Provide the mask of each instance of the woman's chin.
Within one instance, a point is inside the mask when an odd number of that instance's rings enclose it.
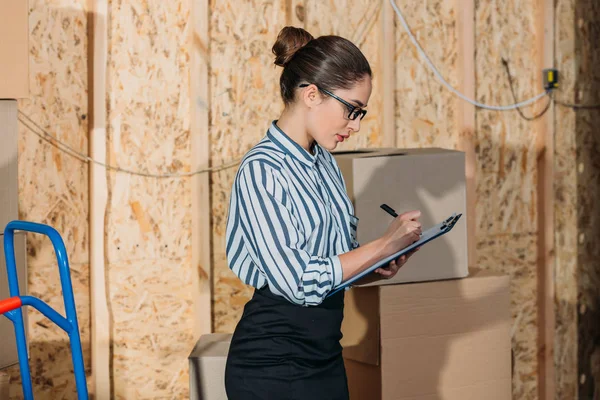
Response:
[[[336,142],[335,140],[331,145],[327,146],[326,149],[331,152],[332,151],[333,151],[337,148],[338,144],[337,140]]]
[[[319,145],[330,152],[336,149],[341,141],[339,140],[334,136],[332,140],[330,141],[324,142],[326,141],[320,142],[319,141]]]

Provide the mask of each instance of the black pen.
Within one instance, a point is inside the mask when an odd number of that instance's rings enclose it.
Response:
[[[395,218],[399,215],[395,212],[396,211],[386,204],[381,204],[381,206],[380,207],[389,214]],[[419,235],[422,236],[422,233]]]
[[[380,207],[389,214],[395,218],[398,217],[398,214],[390,207],[386,204],[382,204]]]

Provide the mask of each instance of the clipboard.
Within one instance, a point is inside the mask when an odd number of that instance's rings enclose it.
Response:
[[[326,296],[327,297],[332,295],[351,286],[351,284],[359,280],[374,271],[378,268],[385,267],[393,260],[399,259],[403,255],[449,232],[450,232],[462,215],[454,213],[439,224],[433,226],[423,232],[420,239],[407,247],[377,262],[367,269],[346,281],[343,282]]]

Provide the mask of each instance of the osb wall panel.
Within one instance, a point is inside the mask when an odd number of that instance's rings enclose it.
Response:
[[[19,108],[44,129],[80,152],[87,153],[87,0],[46,1],[29,0],[30,99],[19,101]],[[19,130],[19,219],[51,225],[61,234],[67,249],[82,341],[84,361],[89,375],[90,361],[90,333],[88,247],[88,170],[86,164],[43,141],[21,124]],[[67,334],[39,313],[30,308],[29,327],[30,363],[35,399],[49,399],[74,398],[76,392],[72,370],[71,356]],[[28,294],[41,299],[64,315],[58,270],[51,242],[41,235],[28,235]],[[11,376],[10,396],[15,399],[23,397],[19,369],[15,367],[8,370]]]
[[[373,88],[367,109],[368,113],[362,121],[360,131],[352,136],[349,141],[339,144],[336,150],[344,150],[380,146],[382,138],[382,113],[381,80],[383,75],[381,65],[381,8],[384,2],[364,0],[343,0],[337,1],[305,0],[306,20],[306,29],[315,37],[323,35],[338,35],[350,40],[359,47],[369,62],[373,73]]]
[[[397,147],[438,147],[454,149],[458,144],[458,131],[455,124],[456,97],[440,83],[419,55],[409,36],[395,15],[396,24],[395,35],[395,45],[396,87],[395,91],[397,142]],[[411,1],[397,0],[396,3],[403,14],[411,30],[426,53],[443,76],[454,87],[458,86],[456,17],[455,2],[444,0]]]
[[[188,178],[151,178],[111,172],[108,176],[109,195],[106,222],[107,277],[113,358],[112,367],[114,399],[167,398],[184,398],[188,391],[187,357],[193,345],[193,329],[190,249],[191,227],[191,186]],[[187,49],[189,36],[190,1],[181,0],[165,2],[109,2],[108,62],[107,79],[108,118],[107,125],[109,159],[111,164],[138,171],[163,174],[189,170],[190,158],[189,55]]]
[[[579,385],[578,394],[579,398],[598,398],[600,394],[600,245],[600,218],[598,214],[598,205],[600,201],[600,140],[598,133],[600,122],[600,107],[593,110],[580,109],[576,112],[575,125],[578,170],[577,191],[578,198],[577,207],[577,217],[579,229],[578,260],[578,364]],[[572,102],[584,104],[600,104],[600,72],[597,67],[600,62],[600,2],[592,0],[577,0],[575,4],[575,52],[577,59],[575,90]]]
[[[576,112],[568,108],[555,105],[555,233],[556,261],[555,278],[556,320],[555,341],[556,399],[573,399],[577,398],[579,380],[577,362],[578,345],[577,341],[578,301],[577,269],[578,241],[578,196],[577,183],[581,178],[578,168],[576,149]],[[556,64],[560,71],[560,87],[555,96],[558,100],[575,102],[578,55],[576,51],[576,26],[575,6],[578,0],[561,0],[556,3],[555,50]]]
[[[536,239],[535,235],[514,233],[503,237],[499,236],[490,236],[486,239],[478,242],[477,252],[478,258],[478,268],[493,270],[510,276],[511,282],[511,306],[513,313],[511,336],[519,339],[513,341],[513,357],[517,359],[513,366],[513,381],[516,381],[513,399],[538,398],[536,393],[527,393],[523,384],[518,385],[527,375],[533,373],[528,368],[528,364],[535,361],[535,353],[531,353],[528,343],[535,343],[537,339],[537,322],[536,311],[537,307],[536,298],[529,295],[537,291],[536,270]],[[503,257],[498,256],[503,253]]]
[[[279,92],[279,77],[282,69],[273,65],[274,57],[271,50],[278,33],[286,25],[285,2],[281,1],[256,0],[243,2],[231,1],[211,1],[210,32],[210,83],[211,101],[210,126],[211,164],[216,166],[241,157],[264,136],[272,120],[277,119],[283,107]],[[212,173],[211,190],[214,269],[213,273],[214,293],[214,329],[218,332],[232,332],[241,315],[244,305],[250,298],[252,290],[246,286],[229,270],[225,255],[225,233],[230,194],[234,177],[238,166]]]
[[[138,260],[110,264],[110,278],[109,295],[113,317],[114,357],[112,361],[113,369],[115,399],[181,399],[189,397],[187,358],[191,349],[191,323],[193,316],[190,304],[190,295],[193,289],[191,271],[188,258],[164,258],[153,260]]]
[[[513,397],[520,399],[537,399],[537,310],[535,306],[537,295],[537,276],[535,258],[530,258],[537,253],[536,242],[537,216],[535,192],[537,175],[535,146],[536,134],[533,124],[520,118],[516,112],[501,112],[476,109],[477,195],[478,202],[476,212],[478,248],[478,263],[483,262],[491,269],[502,268],[511,278],[512,313],[515,325],[512,337],[514,358]],[[542,90],[535,85],[539,72],[536,65],[535,18],[538,12],[534,2],[500,1],[476,1],[475,27],[476,59],[476,97],[481,102],[491,104],[514,104],[502,58],[506,59],[515,78],[515,90],[519,99],[530,98]],[[489,242],[496,245],[489,248]]]

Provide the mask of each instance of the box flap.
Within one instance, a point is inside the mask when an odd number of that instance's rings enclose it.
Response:
[[[343,337],[341,341],[343,348],[343,357],[349,359],[373,365],[379,365],[380,351],[380,320],[379,287],[370,287],[368,288],[353,288],[345,292],[344,317],[342,324],[342,331]]]
[[[194,347],[194,348],[188,358],[191,359],[195,358],[216,357],[226,357],[228,353],[232,335],[228,333],[215,333],[211,334],[202,335]]]
[[[429,148],[393,148],[389,147],[381,148],[373,147],[375,148],[360,148],[352,150],[342,150],[330,152],[334,157],[342,159],[366,158],[401,155],[436,155],[456,153],[462,153],[461,151],[457,150],[433,147]]]
[[[350,159],[363,158],[383,156],[390,155],[401,155],[404,153],[404,149],[391,148],[360,148],[352,150],[344,150],[334,151],[330,153],[337,159]]]

